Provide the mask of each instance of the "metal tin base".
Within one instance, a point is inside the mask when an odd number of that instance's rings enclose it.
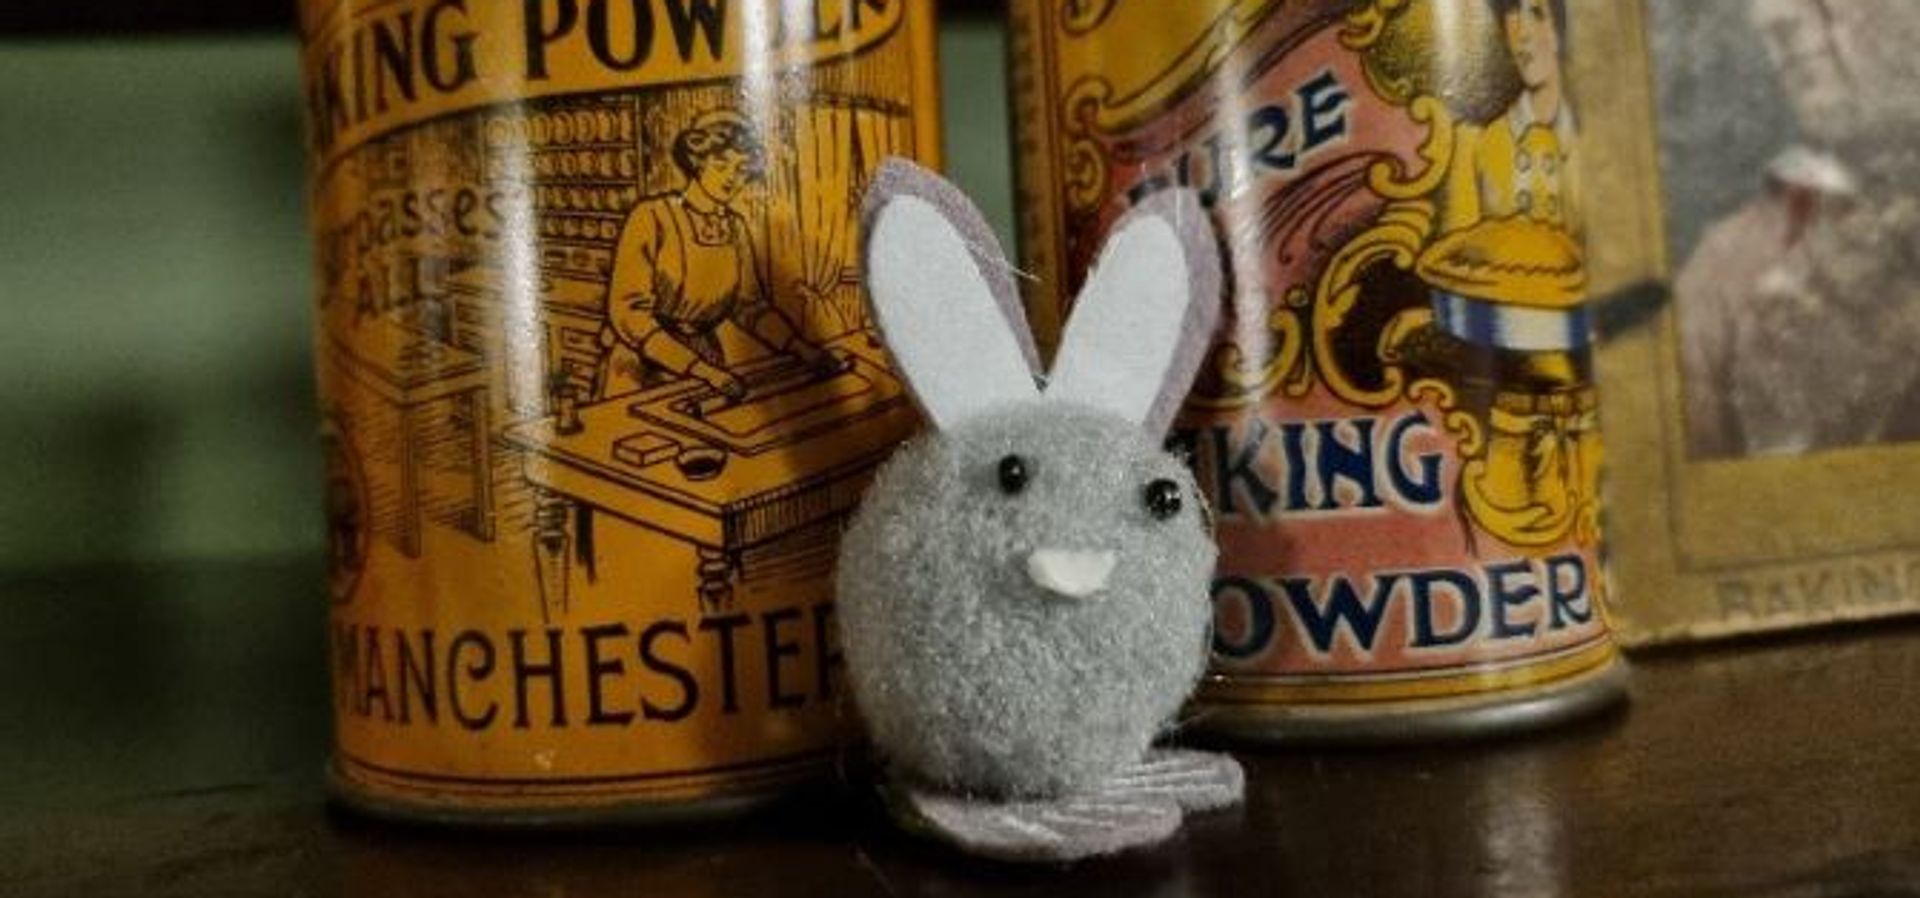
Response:
[[[679,801],[638,800],[579,806],[554,805],[506,807],[409,800],[369,790],[342,775],[337,767],[329,764],[327,786],[331,803],[353,812],[377,818],[408,823],[476,829],[560,829],[618,827],[688,826],[717,822],[766,811],[832,789],[824,776],[777,784],[749,787],[719,795]]]
[[[1598,669],[1550,685],[1443,699],[1337,707],[1317,705],[1196,704],[1186,731],[1197,740],[1271,746],[1346,744],[1395,744],[1473,739],[1544,728],[1598,712],[1627,698],[1630,675],[1626,661],[1619,657]]]

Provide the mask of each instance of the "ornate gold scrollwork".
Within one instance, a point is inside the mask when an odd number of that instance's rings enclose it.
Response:
[[[1463,468],[1462,495],[1470,515],[1481,526],[1510,545],[1541,547],[1555,544],[1571,535],[1590,544],[1597,539],[1599,507],[1597,494],[1600,446],[1591,388],[1549,397],[1530,397],[1537,406],[1518,413],[1496,406],[1487,417],[1492,432],[1485,452],[1472,457]]]
[[[1340,44],[1358,54],[1369,87],[1423,132],[1412,155],[1383,156],[1365,166],[1365,190],[1379,199],[1356,235],[1342,238],[1315,278],[1277,297],[1245,296],[1233,338],[1213,350],[1189,407],[1219,412],[1258,404],[1273,396],[1306,397],[1319,385],[1350,407],[1379,410],[1409,402],[1437,413],[1439,426],[1456,444],[1460,461],[1459,502],[1475,528],[1509,545],[1533,550],[1573,540],[1583,546],[1597,543],[1600,510],[1596,489],[1599,450],[1591,393],[1574,388],[1545,394],[1494,383],[1491,404],[1478,386],[1470,390],[1457,372],[1434,370],[1435,313],[1426,298],[1420,259],[1439,236],[1442,203],[1461,143],[1473,134],[1459,123],[1485,121],[1511,102],[1516,81],[1488,6],[1459,0],[1357,0],[1339,27]],[[1215,76],[1223,58],[1279,0],[1235,0],[1168,67],[1139,86],[1089,78],[1072,85],[1065,103],[1066,199],[1076,213],[1090,213],[1108,196],[1111,159],[1100,151],[1103,137],[1140,127],[1146,116],[1161,114],[1195,85]],[[1070,26],[1094,27],[1113,12],[1118,0],[1071,0],[1064,6]],[[1356,179],[1326,187],[1329,197],[1360,188]],[[1346,235],[1347,221],[1325,233]],[[1319,224],[1299,218],[1303,230]]]
[[[1108,163],[1102,152],[1099,137],[1127,133],[1174,107],[1178,102],[1212,79],[1232,52],[1281,0],[1231,0],[1164,69],[1118,85],[1104,77],[1088,76],[1073,83],[1065,92],[1063,125],[1066,141],[1067,199],[1073,212],[1083,214],[1093,211],[1107,196]],[[1118,4],[1118,0],[1068,0],[1063,8],[1067,33],[1083,33],[1105,22]]]
[[[1311,302],[1307,290],[1295,287],[1290,289],[1280,303],[1270,310],[1264,322],[1265,328],[1258,338],[1226,341],[1217,346],[1208,362],[1213,378],[1202,378],[1202,384],[1218,382],[1218,389],[1214,394],[1194,393],[1188,400],[1188,406],[1215,411],[1228,410],[1256,403],[1276,393],[1297,397],[1305,394],[1313,383],[1313,370],[1306,349],[1306,325],[1303,319]],[[1249,344],[1259,347],[1256,351],[1248,352]]]
[[[1350,49],[1362,51],[1374,46],[1380,39],[1390,21],[1409,5],[1410,0],[1374,0],[1348,15],[1346,25],[1339,34],[1342,44]]]
[[[1380,344],[1382,368],[1381,387],[1365,390],[1342,368],[1331,350],[1333,340],[1360,297],[1359,277],[1375,264],[1391,264],[1409,272],[1432,236],[1438,211],[1431,197],[1444,180],[1454,147],[1454,121],[1443,105],[1431,97],[1419,97],[1409,106],[1410,117],[1430,128],[1417,154],[1427,165],[1414,172],[1398,160],[1381,160],[1368,170],[1369,189],[1390,200],[1372,225],[1342,248],[1325,269],[1316,288],[1312,315],[1313,347],[1321,378],[1335,394],[1345,401],[1369,407],[1385,406],[1399,397],[1406,380],[1393,348],[1408,327],[1404,319],[1387,329]]]
[[[1331,346],[1361,297],[1360,276],[1377,264],[1391,264],[1409,271],[1433,234],[1437,209],[1430,198],[1444,180],[1454,147],[1454,120],[1442,103],[1430,97],[1417,97],[1409,106],[1409,116],[1430,129],[1417,153],[1426,166],[1414,171],[1398,160],[1381,160],[1368,169],[1368,188],[1390,201],[1368,229],[1344,245],[1329,262],[1312,291],[1294,286],[1269,317],[1267,332],[1274,350],[1254,360],[1246,350],[1230,343],[1216,351],[1213,362],[1222,389],[1219,396],[1195,397],[1194,406],[1216,409],[1232,408],[1257,401],[1278,386],[1291,396],[1304,395],[1317,375],[1343,401],[1377,409],[1399,398],[1406,381],[1393,348],[1413,320],[1405,317],[1383,335],[1381,386],[1365,389],[1340,364]],[[1382,0],[1381,6],[1399,6],[1406,0]]]
[[[1384,407],[1399,398],[1405,386],[1405,372],[1396,364],[1382,364],[1379,386],[1371,389],[1362,386],[1340,363],[1334,349],[1335,339],[1362,298],[1361,275],[1377,264],[1389,264],[1411,271],[1431,227],[1432,209],[1423,201],[1411,201],[1397,208],[1391,205],[1374,225],[1342,247],[1331,259],[1315,291],[1310,318],[1313,353],[1321,381],[1338,397],[1349,404],[1372,408]]]
[[[1342,45],[1362,54],[1364,74],[1375,93],[1396,103],[1404,103],[1418,91],[1419,83],[1411,73],[1392,71],[1390,66],[1382,65],[1377,57],[1383,54],[1367,52],[1386,43],[1390,52],[1393,43],[1389,38],[1389,29],[1408,8],[1412,0],[1374,0],[1349,14],[1339,36]]]
[[[1094,211],[1107,195],[1108,165],[1106,157],[1093,135],[1100,109],[1112,94],[1112,85],[1102,78],[1085,78],[1073,85],[1063,102],[1063,129],[1067,138],[1064,150],[1064,170],[1065,192],[1070,207],[1077,215]]]
[[[1119,0],[1064,0],[1060,12],[1063,30],[1068,34],[1078,36],[1092,31],[1104,22],[1118,4]]]
[[[1442,413],[1442,427],[1457,439],[1459,452],[1464,456],[1477,456],[1485,447],[1485,431],[1479,419],[1461,408],[1453,385],[1433,378],[1419,378],[1409,385],[1406,396],[1412,402],[1429,402]]]
[[[1453,117],[1440,101],[1432,97],[1422,96],[1414,99],[1408,106],[1408,114],[1413,121],[1428,126],[1428,134],[1418,151],[1419,157],[1427,163],[1423,169],[1410,175],[1406,166],[1396,159],[1379,161],[1369,170],[1369,187],[1384,197],[1395,200],[1413,200],[1428,197],[1440,188],[1447,174],[1455,145],[1455,125]]]
[[[1339,251],[1317,284],[1310,323],[1317,376],[1343,401],[1375,409],[1404,399],[1439,410],[1444,430],[1456,439],[1461,460],[1460,499],[1468,518],[1490,535],[1512,546],[1541,549],[1571,538],[1584,546],[1597,543],[1600,513],[1597,486],[1600,448],[1590,388],[1543,395],[1498,389],[1492,407],[1463,408],[1457,383],[1425,375],[1410,382],[1399,348],[1407,337],[1432,325],[1434,312],[1423,306],[1401,310],[1384,325],[1376,344],[1381,373],[1372,386],[1360,386],[1332,351],[1343,326],[1363,298],[1361,279],[1378,264],[1392,265],[1409,272],[1436,235],[1437,202],[1453,164],[1458,136],[1455,121],[1496,111],[1511,96],[1513,72],[1486,41],[1497,40],[1497,24],[1475,18],[1487,14],[1477,3],[1440,9],[1437,0],[1369,0],[1349,15],[1340,36],[1344,46],[1360,53],[1370,88],[1428,128],[1414,164],[1384,159],[1368,169],[1369,189],[1389,201],[1374,223]]]

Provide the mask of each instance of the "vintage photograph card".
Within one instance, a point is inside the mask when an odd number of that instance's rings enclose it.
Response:
[[[1639,235],[1595,231],[1597,258],[1629,251],[1648,233],[1663,235],[1667,289],[1638,289],[1630,276],[1602,300],[1604,341],[1598,360],[1609,446],[1609,538],[1621,629],[1631,643],[1687,640],[1920,610],[1920,477],[1920,210],[1920,55],[1920,4],[1902,0],[1649,0],[1644,8],[1663,214]],[[1660,189],[1622,169],[1611,193],[1631,205]],[[1598,127],[1630,132],[1632,115],[1603,119]]]

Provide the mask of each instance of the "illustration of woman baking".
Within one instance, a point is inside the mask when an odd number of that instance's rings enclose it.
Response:
[[[704,113],[673,139],[672,159],[688,181],[680,191],[643,200],[629,213],[618,239],[607,298],[607,325],[600,338],[607,350],[596,376],[595,393],[598,398],[617,396],[683,377],[696,378],[730,399],[744,398],[746,385],[730,371],[717,330],[729,321],[773,351],[789,353],[822,372],[837,365],[833,355],[799,337],[792,323],[771,304],[762,284],[747,222],[732,205],[749,184],[763,177],[764,153],[759,137],[743,117],[726,109]]]
[[[1564,0],[1491,0],[1521,88],[1507,110],[1483,126],[1463,125],[1459,130],[1442,209],[1442,232],[1454,231],[1487,219],[1522,216],[1563,230],[1576,237],[1581,233],[1577,171],[1572,156],[1577,140],[1577,127],[1565,84],[1562,56],[1565,42],[1566,13]]]
[[[1579,188],[1574,155],[1578,137],[1561,58],[1567,47],[1565,0],[1487,0],[1518,80],[1516,97],[1485,125],[1463,124],[1457,129],[1445,179],[1438,192],[1439,228],[1415,266],[1430,288],[1433,321],[1459,352],[1446,366],[1462,377],[1465,371],[1498,371],[1484,414],[1484,451],[1463,473],[1463,495],[1472,517],[1484,528],[1513,545],[1546,546],[1563,539],[1575,527],[1595,527],[1599,447],[1595,395],[1590,382],[1590,318],[1586,303]]]

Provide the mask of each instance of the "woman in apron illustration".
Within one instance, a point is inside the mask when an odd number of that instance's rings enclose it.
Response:
[[[596,377],[595,398],[618,396],[679,378],[696,378],[730,399],[744,398],[746,386],[730,369],[716,331],[728,321],[773,351],[791,354],[816,369],[831,370],[835,359],[826,351],[800,338],[791,322],[771,304],[762,284],[747,222],[732,206],[745,187],[763,176],[764,153],[758,136],[744,118],[726,109],[704,113],[676,137],[670,152],[688,182],[680,192],[643,199],[629,214],[617,242],[607,299],[607,325],[600,338],[607,350]]]
[[[727,109],[703,113],[674,138],[670,155],[687,182],[680,191],[643,199],[629,213],[617,241],[606,301],[606,324],[599,337],[605,351],[594,378],[593,397],[599,401],[678,380],[695,379],[729,400],[742,400],[749,391],[723,350],[719,329],[729,322],[771,351],[792,355],[823,377],[838,371],[838,358],[800,337],[792,323],[771,303],[760,276],[748,223],[733,205],[746,187],[764,176],[764,151],[759,136],[745,118]],[[592,511],[582,504],[576,510],[576,555],[591,578],[594,568]]]

